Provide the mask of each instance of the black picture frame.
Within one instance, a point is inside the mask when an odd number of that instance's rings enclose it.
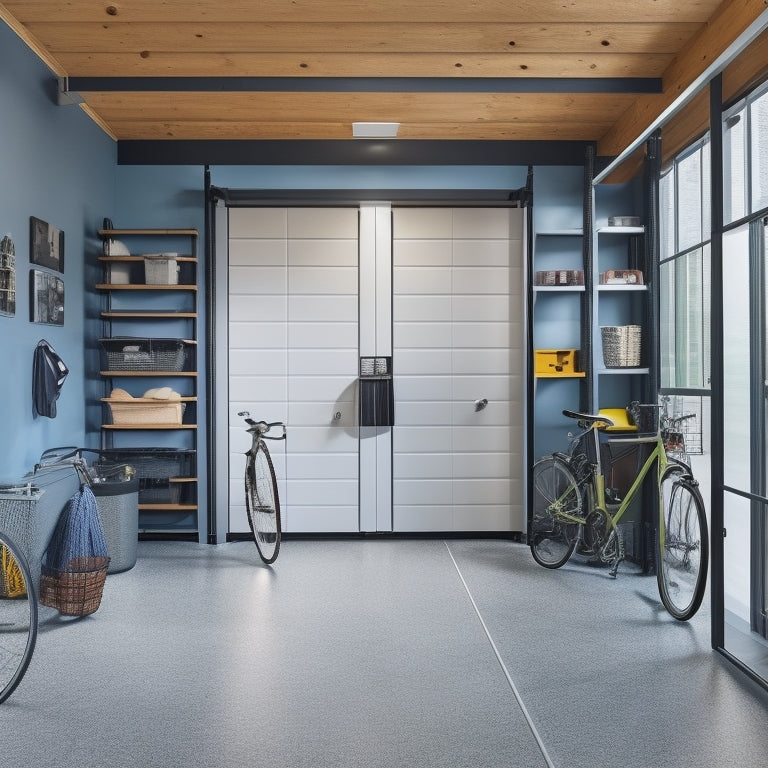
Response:
[[[51,273],[40,270],[30,269],[30,322],[61,326],[64,325],[64,283],[63,279]]]
[[[61,273],[64,273],[64,232],[58,228],[34,216],[30,216],[30,262]]]

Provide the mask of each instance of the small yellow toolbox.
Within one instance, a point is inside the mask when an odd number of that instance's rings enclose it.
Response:
[[[584,376],[584,373],[577,370],[578,364],[578,350],[572,349],[542,349],[540,350],[535,350],[535,375],[538,377],[563,377]]]

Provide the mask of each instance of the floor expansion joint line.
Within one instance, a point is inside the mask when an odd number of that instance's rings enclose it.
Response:
[[[496,658],[511,689],[519,707],[548,767],[555,768],[554,764],[550,758],[543,742],[515,684],[506,666],[483,618],[478,606],[459,567],[447,541],[444,543],[458,575],[484,631]]]

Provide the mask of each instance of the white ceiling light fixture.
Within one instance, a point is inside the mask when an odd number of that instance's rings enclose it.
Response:
[[[352,125],[353,138],[374,138],[378,139],[385,138],[396,138],[400,124],[397,122],[353,122]]]

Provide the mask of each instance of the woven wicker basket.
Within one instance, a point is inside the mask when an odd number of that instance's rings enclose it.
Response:
[[[134,398],[133,400],[117,402],[107,400],[112,416],[112,422],[116,425],[139,424],[170,424],[177,425],[181,424],[185,404],[177,401],[172,402],[155,400],[150,398]]]
[[[68,561],[67,570],[58,570],[43,566],[41,574],[39,602],[43,605],[55,608],[63,615],[76,616],[85,616],[93,613],[99,608],[109,565],[109,557],[83,557]]]
[[[605,326],[601,328],[603,356],[605,368],[639,367],[641,363],[641,350],[642,330],[641,326],[635,325],[625,326]]]
[[[8,549],[0,543],[0,598],[11,598],[22,597],[27,594],[25,581],[23,573],[17,561]]]

